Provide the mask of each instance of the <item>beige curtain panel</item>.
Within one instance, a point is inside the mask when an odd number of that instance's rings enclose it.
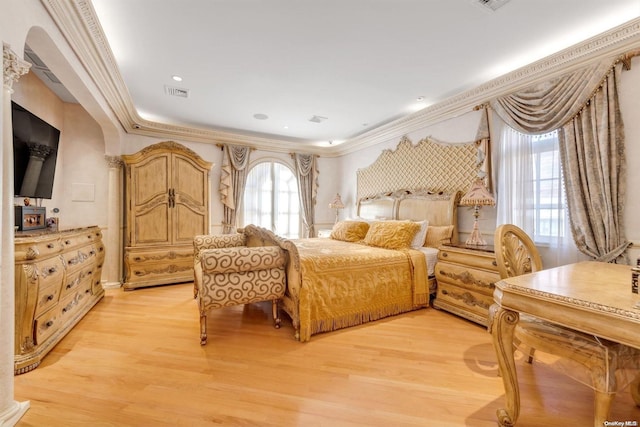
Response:
[[[315,237],[315,224],[314,220],[315,214],[315,207],[318,183],[317,156],[309,154],[300,154],[296,153],[293,155],[295,163],[295,171],[298,182],[300,204],[302,208],[302,217],[305,228],[305,232],[302,237]]]
[[[219,189],[221,200],[223,204],[223,233],[226,234],[235,232],[237,213],[237,207],[239,207],[244,193],[251,149],[247,147],[240,146],[224,145],[220,184]]]

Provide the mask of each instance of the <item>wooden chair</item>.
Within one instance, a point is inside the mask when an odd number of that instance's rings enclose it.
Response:
[[[623,368],[640,368],[640,351],[608,340],[576,331],[522,313],[514,332],[514,340],[530,348],[528,362],[532,363],[534,351],[540,351],[572,360],[583,366],[590,372],[592,387],[595,391],[594,412],[594,426],[601,427],[608,418],[611,403],[616,393],[616,370]],[[505,278],[542,270],[542,261],[533,241],[523,230],[512,224],[504,224],[497,228],[494,235],[494,244],[498,268],[501,278]],[[631,393],[636,403],[640,407],[640,394],[638,390],[638,380],[631,383]]]

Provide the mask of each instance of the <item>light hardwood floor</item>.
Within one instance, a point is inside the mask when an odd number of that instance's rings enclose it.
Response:
[[[314,336],[308,344],[294,341],[293,330],[285,316],[281,330],[273,329],[269,304],[256,304],[213,311],[208,318],[209,342],[203,348],[199,343],[198,315],[190,283],[130,291],[108,290],[105,297],[55,348],[34,371],[15,377],[15,394],[18,401],[30,400],[31,406],[17,427],[124,426],[439,426],[496,426],[495,410],[504,404],[504,393],[488,331],[482,327],[440,310],[426,309],[343,330]],[[518,360],[523,405],[518,427],[591,426],[593,395],[591,389],[540,364],[528,365]],[[610,419],[620,421],[640,420],[640,412],[625,389],[615,399]]]

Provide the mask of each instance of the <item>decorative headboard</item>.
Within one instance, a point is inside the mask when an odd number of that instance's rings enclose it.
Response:
[[[393,191],[402,188],[427,188],[434,192],[452,194],[458,191],[466,191],[477,176],[478,168],[478,147],[483,142],[457,143],[444,143],[431,138],[424,138],[414,146],[408,137],[403,137],[395,150],[384,150],[373,164],[357,171],[357,198],[371,197],[381,193]]]
[[[454,225],[452,241],[456,243],[458,238],[457,215],[457,207],[462,194],[460,190],[450,194],[440,193],[435,193],[424,189],[414,190],[403,189],[392,192],[381,193],[371,197],[365,197],[358,200],[357,207],[357,213],[358,217],[372,220],[375,219],[428,220],[430,226]]]

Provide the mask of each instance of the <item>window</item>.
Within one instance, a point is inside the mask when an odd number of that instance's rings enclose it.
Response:
[[[557,131],[537,136],[522,134],[504,124],[496,148],[497,220],[497,224],[512,223],[523,229],[534,241],[541,251],[545,268],[551,267],[577,261],[580,255],[575,245],[569,225],[568,212],[561,171],[559,140]]]
[[[243,224],[254,224],[271,230],[284,238],[298,238],[300,234],[300,215],[297,179],[290,168],[278,162],[261,162],[252,167],[247,177],[243,202]]]
[[[532,136],[532,167],[533,171],[532,184],[534,200],[532,216],[534,220],[534,226],[533,230],[534,240],[541,243],[549,243],[552,237],[563,237],[567,234],[566,225],[565,195],[562,179],[558,136],[557,131],[542,135]]]

